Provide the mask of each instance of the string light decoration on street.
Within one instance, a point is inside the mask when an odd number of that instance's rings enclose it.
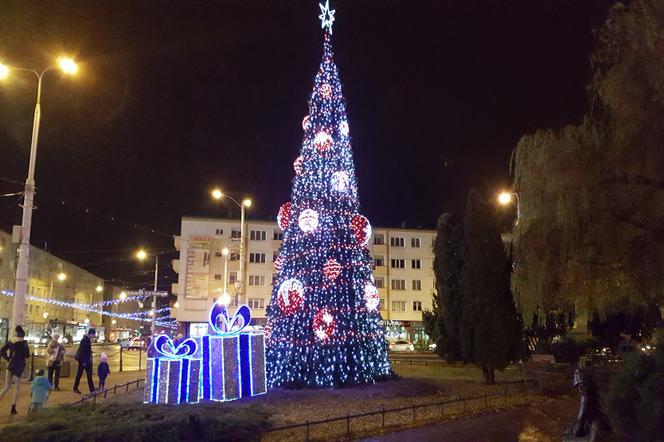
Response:
[[[285,203],[279,211],[278,222],[284,230],[283,242],[275,263],[277,278],[268,308],[267,341],[268,382],[271,387],[335,387],[347,384],[372,383],[391,375],[391,367],[387,357],[384,332],[378,307],[378,293],[373,284],[371,261],[366,245],[371,234],[370,222],[359,213],[359,199],[351,146],[350,131],[338,71],[333,59],[331,36],[335,13],[327,2],[320,5],[322,27],[324,31],[323,55],[309,103],[309,113],[302,121],[304,135],[301,149],[294,165],[295,174],[290,202]]]

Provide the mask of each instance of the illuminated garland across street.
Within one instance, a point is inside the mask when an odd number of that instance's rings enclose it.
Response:
[[[381,323],[378,291],[373,284],[372,264],[367,246],[371,235],[371,224],[359,211],[358,190],[351,145],[350,129],[337,68],[333,58],[331,35],[335,14],[327,1],[320,5],[321,25],[324,31],[323,54],[309,102],[309,113],[302,119],[303,139],[301,149],[293,164],[294,176],[290,201],[284,203],[278,211],[278,224],[284,231],[282,246],[274,265],[278,275],[267,311],[268,320],[266,327],[268,382],[271,387],[335,387],[347,384],[372,383],[391,375],[391,367],[387,357],[384,328]]]
[[[118,313],[100,310],[102,303],[86,304],[70,302],[53,299],[44,298],[28,295],[25,300],[44,303],[55,306],[94,313],[114,318],[148,322],[152,321],[149,310],[129,313]],[[173,322],[168,320],[169,316],[158,316],[156,320],[156,324],[161,327],[166,326],[172,328]],[[0,295],[11,297],[15,296],[12,290],[0,290]],[[170,313],[170,308],[166,307],[155,310],[155,314],[166,313]],[[147,295],[136,300],[145,299]]]

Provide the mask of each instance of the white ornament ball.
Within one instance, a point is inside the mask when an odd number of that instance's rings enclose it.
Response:
[[[349,186],[349,176],[347,172],[343,171],[337,171],[332,174],[331,179],[331,185],[333,190],[337,192],[346,192]]]
[[[298,219],[298,223],[300,228],[303,232],[308,233],[312,232],[318,227],[319,221],[319,217],[318,213],[314,210],[310,209],[304,209],[300,214]]]

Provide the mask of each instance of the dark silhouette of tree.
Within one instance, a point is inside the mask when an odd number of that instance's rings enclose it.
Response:
[[[462,278],[463,294],[459,332],[462,355],[465,360],[477,364],[482,370],[484,379],[487,384],[495,384],[495,370],[504,368],[519,357],[523,341],[521,324],[514,304],[510,287],[511,264],[506,254],[496,222],[494,210],[475,190],[471,190],[468,196],[463,226],[464,240]]]

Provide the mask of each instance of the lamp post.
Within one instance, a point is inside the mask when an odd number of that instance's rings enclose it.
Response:
[[[504,206],[512,203],[512,199],[516,200],[516,220],[515,225],[520,221],[520,204],[519,195],[515,192],[502,192],[497,196],[498,203]]]
[[[238,275],[238,279],[240,283],[240,294],[245,295],[244,272],[245,250],[245,209],[251,207],[252,203],[251,199],[246,198],[239,202],[229,195],[225,194],[219,189],[215,189],[211,192],[213,199],[220,200],[223,198],[227,198],[237,205],[241,210],[241,220],[240,243],[240,261]]]
[[[136,253],[136,257],[141,261],[146,260],[147,256],[151,256],[155,258],[154,280],[153,299],[151,329],[151,333],[154,337],[156,330],[156,315],[157,301],[158,279],[158,257],[156,254],[148,253],[142,249]]]
[[[43,78],[46,73],[56,68],[55,66],[48,67],[40,72],[34,69],[10,67],[0,63],[0,80],[7,78],[12,71],[29,72],[34,74],[37,79],[37,89],[32,131],[28,172],[24,190],[24,199],[22,213],[22,220],[20,228],[20,243],[18,253],[11,328],[24,323],[25,309],[25,302],[29,264],[29,249],[33,204],[34,204],[36,159],[41,113],[40,106]],[[61,57],[58,61],[58,68],[65,74],[72,75],[77,72],[79,66],[70,58]]]

